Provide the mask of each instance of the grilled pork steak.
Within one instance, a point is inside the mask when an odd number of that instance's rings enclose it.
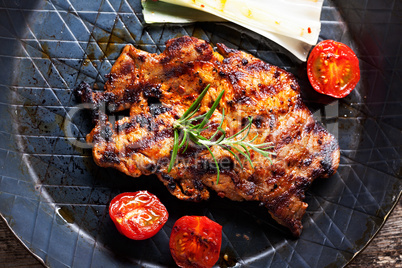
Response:
[[[229,48],[222,44],[217,44],[217,52],[205,41],[185,36],[167,41],[165,52],[158,55],[147,53],[128,44],[113,66],[103,92],[94,92],[83,82],[76,90],[76,95],[84,102],[93,103],[95,128],[87,136],[87,142],[93,143],[93,158],[100,167],[113,167],[128,175],[135,177],[142,175],[156,174],[169,191],[178,198],[184,200],[199,201],[208,199],[211,188],[220,196],[239,201],[244,200],[260,201],[277,222],[289,228],[295,236],[299,236],[302,228],[301,219],[308,205],[303,202],[305,191],[315,178],[331,176],[338,168],[340,154],[336,139],[314,120],[311,113],[302,102],[296,80],[290,73],[262,61],[246,53]],[[180,150],[172,171],[167,172],[173,146],[173,124],[189,107],[209,83],[210,89],[201,103],[199,114],[207,112],[222,89],[226,92],[208,124],[210,128],[201,134],[209,138],[220,123],[223,108],[225,112],[223,127],[228,135],[234,135],[248,123],[249,116],[254,120],[248,140],[259,134],[254,143],[273,142],[272,161],[251,150],[251,157],[254,168],[239,154],[244,167],[227,151],[214,145],[210,148],[218,161],[221,170],[219,183],[217,183],[217,171],[213,158],[206,148],[201,148],[191,143],[185,152]],[[113,113],[129,109],[129,115],[112,123],[104,112]]]

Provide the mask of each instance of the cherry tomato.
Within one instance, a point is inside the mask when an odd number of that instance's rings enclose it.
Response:
[[[218,261],[222,239],[222,226],[204,216],[184,216],[176,221],[173,227],[169,244],[172,256],[178,266],[184,268],[190,267],[195,268],[200,268],[211,267]]]
[[[311,84],[317,92],[337,98],[342,98],[348,95],[353,90],[360,79],[360,71],[358,58],[354,52],[345,44],[331,40],[326,40],[317,44],[310,53],[307,63],[307,73]]]
[[[119,232],[131,239],[138,240],[143,240],[152,237],[161,229],[168,219],[168,213],[165,207],[156,196],[146,191],[139,191],[137,192],[129,192],[120,194],[113,198],[109,207],[109,214],[112,220],[115,224]]]

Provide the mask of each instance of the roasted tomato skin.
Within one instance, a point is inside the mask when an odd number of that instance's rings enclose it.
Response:
[[[152,194],[147,191],[139,191],[137,192],[128,192],[120,194],[113,198],[109,206],[109,214],[119,232],[131,239],[136,240],[142,240],[147,239],[155,235],[163,226],[166,222],[169,216],[166,208],[155,195]]]
[[[342,43],[331,40],[324,40],[316,45],[310,53],[307,63],[307,75],[312,86],[317,92],[337,98],[342,98],[348,95],[355,87],[360,79],[360,74],[359,61],[353,50],[346,45]]]
[[[222,239],[222,226],[215,222],[204,216],[184,216],[176,221],[173,227],[169,244],[172,256],[178,266],[184,268],[204,268],[211,267],[218,261]]]

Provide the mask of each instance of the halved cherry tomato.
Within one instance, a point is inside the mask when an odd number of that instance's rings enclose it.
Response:
[[[173,227],[169,244],[171,253],[176,263],[179,267],[185,268],[189,267],[196,268],[212,267],[218,260],[222,241],[222,226],[215,222],[204,216],[184,216],[176,221]]]
[[[360,71],[358,58],[354,52],[345,44],[331,40],[326,40],[317,44],[310,53],[307,63],[307,73],[311,84],[317,92],[337,98],[342,98],[348,95],[353,90],[360,79]]]
[[[152,237],[161,229],[168,219],[168,213],[165,207],[156,196],[146,191],[139,191],[137,192],[129,192],[120,194],[113,198],[109,207],[109,214],[112,220],[115,224],[119,232],[131,239],[138,240],[143,240]]]

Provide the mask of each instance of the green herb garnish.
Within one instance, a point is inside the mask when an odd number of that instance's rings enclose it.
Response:
[[[222,111],[222,119],[214,134],[209,139],[201,135],[201,132],[209,128],[204,126],[207,124],[213,113],[217,108],[225,90],[222,90],[210,109],[202,115],[194,116],[200,108],[200,104],[210,86],[209,84],[184,114],[177,120],[173,123],[174,133],[174,144],[170,163],[167,171],[170,172],[175,162],[179,150],[184,146],[183,154],[186,150],[190,140],[196,145],[203,146],[209,151],[215,163],[217,170],[217,183],[219,183],[219,175],[220,173],[218,161],[210,149],[211,146],[218,146],[230,152],[243,169],[242,163],[236,152],[245,157],[252,167],[255,168],[250,157],[250,149],[261,154],[269,159],[272,164],[270,156],[275,153],[267,151],[273,147],[272,142],[257,144],[252,144],[258,137],[257,133],[251,140],[245,141],[250,132],[252,124],[252,118],[248,118],[249,121],[246,127],[230,137],[226,137],[226,132],[222,127],[224,119],[224,108]],[[239,139],[234,139],[243,133],[245,134]],[[182,137],[180,141],[180,130],[182,133]],[[197,122],[201,121],[201,123],[195,124],[192,123]],[[217,136],[218,138],[214,140]]]

